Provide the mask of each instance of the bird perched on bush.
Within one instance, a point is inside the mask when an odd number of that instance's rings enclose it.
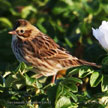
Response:
[[[55,77],[59,71],[65,70],[72,67],[83,65],[88,65],[98,67],[95,63],[91,63],[83,60],[77,59],[79,58],[74,57],[68,53],[65,49],[61,47],[53,41],[50,37],[43,33],[29,22],[23,19],[19,19],[16,24],[13,30],[14,31],[10,31],[9,34],[12,34],[12,49],[16,57],[19,62],[24,62],[28,65],[32,66],[33,68],[33,70],[32,71],[37,73],[37,78],[43,76],[54,76],[52,81],[54,82],[55,78]]]

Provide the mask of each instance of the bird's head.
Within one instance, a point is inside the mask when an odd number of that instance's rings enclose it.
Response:
[[[7,33],[14,35],[12,36],[16,36],[22,39],[28,38],[33,36],[37,34],[39,31],[36,27],[31,24],[30,25],[30,21],[29,23],[28,21],[23,19],[19,19],[18,21],[17,19],[16,25],[15,25],[13,30]]]

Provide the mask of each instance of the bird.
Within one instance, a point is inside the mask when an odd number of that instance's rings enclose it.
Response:
[[[12,31],[7,32],[12,35],[12,40],[11,44],[12,50],[16,58],[19,62],[23,62],[28,65],[33,67],[32,71],[36,73],[36,78],[39,78],[43,76],[53,76],[52,81],[52,83],[54,83],[57,73],[60,73],[60,70],[63,75],[66,72],[62,70],[66,70],[70,68],[85,65],[94,66],[99,68],[100,66],[99,67],[96,63],[88,62],[84,60],[78,59],[78,58],[71,55],[67,50],[56,43],[52,38],[45,34],[41,32],[38,28],[33,25],[28,21],[24,19],[18,19]]]

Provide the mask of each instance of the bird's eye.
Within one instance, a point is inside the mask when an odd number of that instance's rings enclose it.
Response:
[[[20,30],[21,33],[24,33],[24,30]]]

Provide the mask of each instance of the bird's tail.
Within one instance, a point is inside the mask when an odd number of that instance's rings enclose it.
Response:
[[[62,70],[58,71],[57,78],[63,77],[66,74],[66,71],[68,68],[71,68],[71,67],[81,66],[82,65],[92,66],[97,68],[101,68],[102,66],[101,65],[97,65],[96,63],[93,63],[93,62],[88,62],[84,60],[78,59],[77,58],[73,59],[73,58],[71,60],[64,60],[64,62],[61,62],[62,65],[64,65],[65,67],[68,67],[67,69]],[[68,66],[69,66],[69,67]]]
[[[84,60],[78,59],[79,64],[84,65],[93,66],[94,67],[101,68],[102,66],[101,65],[97,65],[97,64],[92,62],[88,62]]]

